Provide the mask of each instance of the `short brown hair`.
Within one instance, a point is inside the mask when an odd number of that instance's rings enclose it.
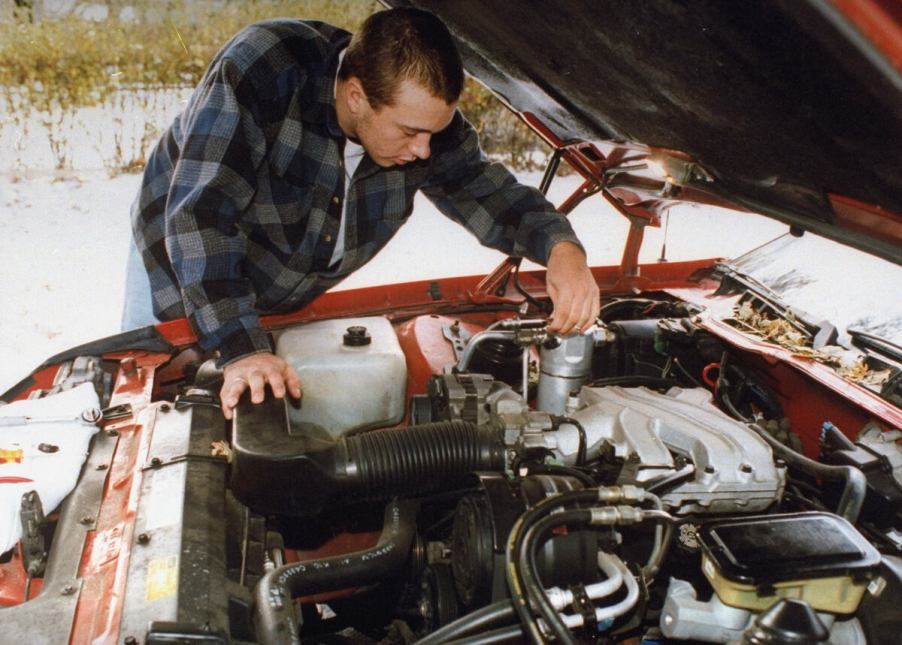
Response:
[[[462,63],[456,45],[446,26],[432,13],[412,8],[396,8],[375,13],[369,16],[352,38],[342,63],[338,78],[345,80],[353,76],[359,79],[373,109],[392,104],[399,84],[405,80],[414,81],[450,105],[457,101],[462,91],[464,79]]]

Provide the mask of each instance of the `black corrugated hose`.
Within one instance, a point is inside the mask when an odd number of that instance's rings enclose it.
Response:
[[[499,431],[462,421],[445,421],[364,433],[342,439],[338,446],[343,455],[339,460],[346,483],[358,494],[368,498],[385,498],[394,495],[420,494],[446,488],[464,475],[477,470],[501,470],[504,466],[504,450]]]

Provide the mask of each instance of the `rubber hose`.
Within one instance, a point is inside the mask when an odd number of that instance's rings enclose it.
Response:
[[[514,621],[517,617],[511,599],[504,599],[465,615],[448,624],[417,641],[414,645],[436,645],[463,638],[475,632],[482,632],[497,623]]]
[[[522,547],[521,541],[524,533],[539,520],[560,507],[583,502],[590,503],[598,501],[598,488],[565,492],[545,498],[520,516],[516,521],[510,531],[505,548],[505,571],[507,584],[527,641],[531,643],[541,644],[543,640],[538,624],[529,607],[520,570],[518,566],[518,555]]]
[[[344,454],[343,479],[356,493],[368,498],[386,497],[428,492],[445,488],[468,473],[477,470],[502,470],[504,466],[504,451],[500,435],[495,431],[483,429],[465,421],[449,421],[378,431],[355,435],[342,440]]]
[[[476,635],[471,635],[459,640],[447,641],[444,645],[493,645],[499,643],[522,643],[523,631],[521,626],[518,625],[514,626],[501,628]]]
[[[415,533],[417,504],[409,501],[393,501],[386,508],[382,533],[376,545],[356,552],[288,564],[266,573],[259,582],[254,592],[254,621],[258,642],[264,645],[297,645],[300,640],[293,599],[300,596],[352,586],[357,586],[375,583],[396,572],[407,561]]]
[[[530,475],[537,474],[555,475],[575,478],[587,488],[591,488],[597,486],[595,480],[587,473],[572,467],[555,464],[549,464],[529,463],[524,465]]]
[[[656,389],[668,389],[672,387],[681,385],[674,379],[641,375],[624,375],[626,376],[606,377],[593,380],[590,385],[594,387],[619,386],[627,387],[644,386]]]
[[[618,333],[618,338],[634,338],[644,340],[654,340],[659,331],[659,320],[654,318],[649,319],[627,320],[621,320],[608,323],[608,328]]]
[[[556,638],[556,641],[565,645],[570,645],[576,642],[574,635],[565,624],[542,588],[536,561],[536,552],[540,544],[549,538],[554,528],[569,525],[588,525],[592,517],[589,509],[578,509],[576,510],[565,510],[543,517],[525,531],[521,544],[521,549],[517,556],[523,582],[529,604],[542,615],[547,626]]]
[[[773,437],[760,425],[753,423],[748,425],[771,446],[774,451],[788,463],[809,474],[833,481],[840,480],[845,482],[842,495],[837,507],[836,513],[853,524],[857,521],[867,492],[867,481],[863,473],[858,469],[851,466],[829,465],[818,462],[786,446]]]

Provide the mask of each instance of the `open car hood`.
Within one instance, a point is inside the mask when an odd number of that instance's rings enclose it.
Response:
[[[608,141],[694,161],[703,172],[690,173],[678,183],[713,195],[743,209],[761,213],[900,263],[902,255],[902,12],[879,0],[748,0],[743,2],[652,0],[637,2],[599,2],[592,0],[518,0],[514,2],[485,2],[481,0],[384,0],[388,6],[418,6],[440,15],[458,39],[467,69],[522,115],[534,117],[560,141]]]

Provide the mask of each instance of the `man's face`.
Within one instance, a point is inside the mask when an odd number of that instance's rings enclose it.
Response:
[[[387,105],[374,110],[365,98],[360,101],[357,111],[354,135],[377,165],[384,167],[404,164],[419,159],[426,159],[431,155],[430,141],[432,135],[444,129],[450,124],[457,104],[448,105],[444,100],[431,95],[426,89],[411,81],[401,81],[393,105]]]

